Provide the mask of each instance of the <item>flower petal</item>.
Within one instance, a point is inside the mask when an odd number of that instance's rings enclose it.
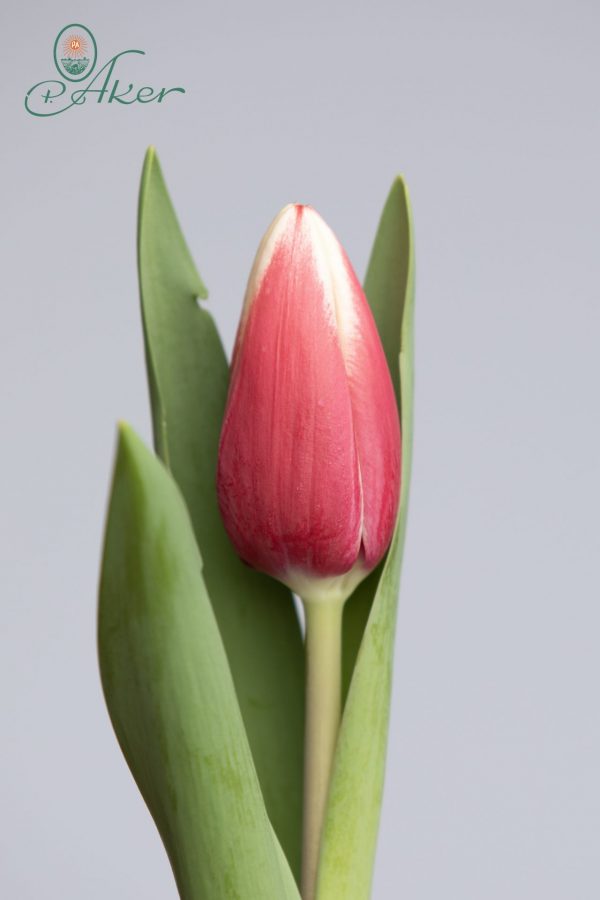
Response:
[[[307,208],[298,205],[285,208],[275,221],[260,248],[251,277],[234,356],[230,391],[221,438],[218,478],[220,503],[226,527],[240,555],[251,565],[284,579],[296,570],[322,577],[348,572],[355,562],[360,551],[362,508],[359,469],[350,392],[334,314],[331,305],[331,291],[320,271]]]

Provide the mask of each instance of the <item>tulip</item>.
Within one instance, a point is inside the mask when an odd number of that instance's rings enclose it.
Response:
[[[401,444],[398,411],[390,373],[370,307],[345,252],[330,228],[310,206],[288,204],[273,221],[260,245],[251,271],[233,354],[230,385],[220,440],[217,479],[218,499],[225,527],[241,559],[287,584],[303,601],[306,619],[307,668],[302,896],[306,900],[314,897],[326,797],[340,716],[342,603],[381,559],[391,540],[399,501]]]
[[[248,564],[284,582],[303,599],[349,594],[381,559],[390,543],[398,506],[400,475],[400,426],[392,382],[376,326],[364,294],[342,246],[320,216],[310,206],[288,205],[276,217],[261,243],[250,276],[234,351],[230,387],[220,441],[218,471],[218,496],[225,527],[239,555]]]

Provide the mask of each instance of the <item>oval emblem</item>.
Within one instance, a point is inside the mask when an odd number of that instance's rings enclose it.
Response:
[[[54,47],[54,59],[56,67],[62,77],[74,82],[80,81],[89,76],[94,68],[97,60],[97,49],[94,37],[90,30],[83,25],[74,23],[63,28],[57,36]]]

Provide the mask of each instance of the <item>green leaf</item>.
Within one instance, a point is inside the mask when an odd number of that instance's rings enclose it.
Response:
[[[376,322],[394,385],[400,414],[402,418],[398,361],[406,301],[412,302],[413,281],[414,275],[412,226],[410,208],[406,186],[402,178],[398,176],[393,184],[384,206],[366,274],[364,288]],[[346,696],[358,651],[385,560],[368,578],[362,582],[346,604],[344,612],[343,661],[343,692]]]
[[[294,880],[268,820],[223,645],[202,575],[202,563],[185,505],[171,475],[127,426],[121,427],[106,533],[100,590],[99,625],[99,651],[102,682],[111,718],[124,754],[164,841],[182,900],[254,900],[261,898],[300,900]]]
[[[406,306],[414,301],[414,264],[412,220],[408,195],[404,180],[398,175],[392,186],[384,206],[366,274],[364,288],[377,325],[392,378],[399,407],[401,408],[400,375],[398,365],[401,343],[412,339],[412,335],[407,333]]]
[[[290,590],[241,564],[226,534],[218,511],[215,482],[218,442],[228,386],[228,365],[213,319],[196,301],[207,296],[182,234],[164,182],[156,154],[150,148],[145,161],[140,191],[138,237],[138,263],[147,363],[156,450],[171,471],[184,496],[204,562],[204,577],[226,650],[268,814],[296,877],[300,878],[304,680],[304,660],[302,638]]]
[[[407,514],[412,451],[414,265],[414,253],[410,209],[405,185],[399,178],[392,188],[382,216],[368,272],[366,287],[382,335],[392,323],[397,323],[401,417],[403,442],[401,496],[395,532],[377,586],[351,676],[335,756],[322,844],[316,900],[369,900],[383,786],[388,727],[397,603]],[[386,349],[389,360],[397,360],[392,340],[388,339]],[[366,587],[363,594],[369,600]]]

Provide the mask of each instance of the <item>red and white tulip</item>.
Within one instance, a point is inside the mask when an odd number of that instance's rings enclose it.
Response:
[[[391,539],[399,503],[401,447],[400,425],[392,381],[375,322],[360,283],[339,241],[314,208],[298,204],[286,206],[273,221],[260,245],[249,280],[233,356],[230,387],[220,440],[217,481],[219,504],[227,532],[244,562],[281,580],[305,600],[348,596],[361,579],[382,559]]]

